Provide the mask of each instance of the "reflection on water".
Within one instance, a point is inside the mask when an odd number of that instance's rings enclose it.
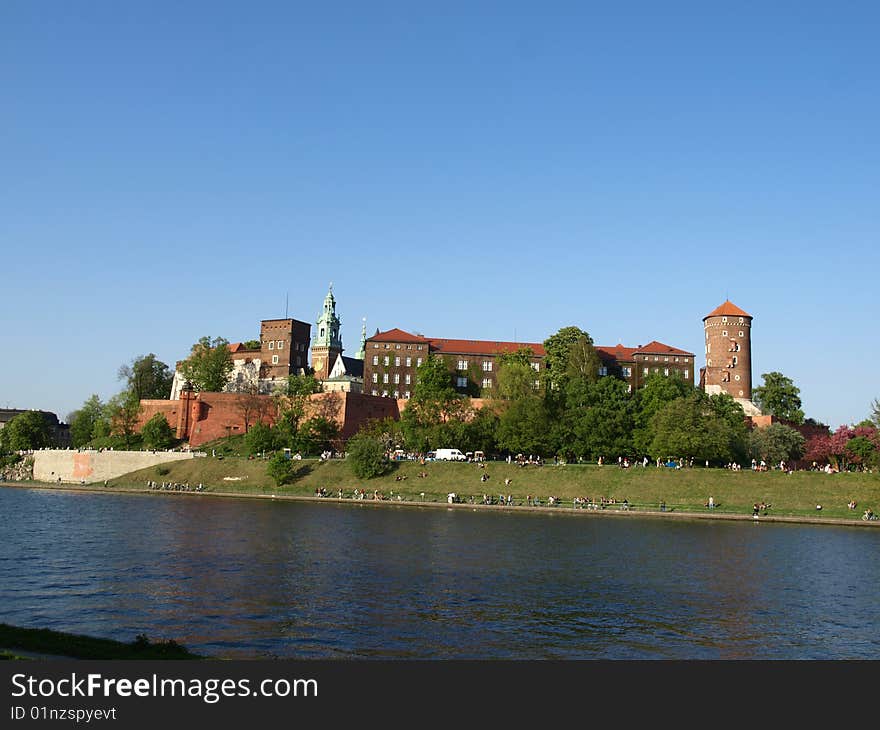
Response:
[[[278,502],[146,495],[109,495],[2,489],[0,495],[0,620],[129,641],[142,632],[153,638],[173,638],[197,652],[223,657],[360,658],[559,658],[564,659],[875,658],[880,647],[880,590],[871,560],[880,545],[880,531],[855,528],[578,516]]]

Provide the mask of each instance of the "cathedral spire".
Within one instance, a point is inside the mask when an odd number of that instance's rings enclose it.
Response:
[[[354,358],[360,360],[365,360],[366,352],[366,341],[367,337],[366,330],[366,318],[363,318],[360,347],[358,351],[355,353]]]

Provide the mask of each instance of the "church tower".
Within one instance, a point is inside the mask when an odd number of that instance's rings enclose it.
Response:
[[[323,309],[316,322],[316,331],[311,343],[311,363],[316,379],[322,381],[327,379],[334,366],[336,359],[343,351],[340,329],[341,321],[336,314],[335,301],[331,283],[324,301]]]
[[[707,394],[727,393],[743,406],[746,415],[760,415],[760,411],[752,402],[751,341],[750,337],[752,316],[727,300],[703,318],[705,335],[706,364],[701,373],[701,385]]]
[[[361,337],[361,341],[359,350],[355,353],[354,358],[362,361],[365,360],[366,354],[366,341],[367,337],[366,332],[366,318],[363,318],[362,330]]]

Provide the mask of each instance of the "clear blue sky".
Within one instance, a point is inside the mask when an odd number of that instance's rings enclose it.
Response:
[[[877,311],[880,216],[880,4],[873,2],[536,2],[530,3],[62,2],[6,0],[0,5],[0,238],[3,279],[0,407],[41,408],[66,416],[94,392],[106,399],[121,389],[117,367],[151,351],[172,367],[203,334],[236,341],[258,337],[260,320],[285,315],[314,323],[332,280],[348,353],[355,351],[363,316],[370,332],[396,327],[440,337],[541,341],[564,325],[580,325],[601,345],[639,345],[654,339],[694,352],[704,365],[702,318],[727,298],[753,315],[753,378],[780,370],[800,387],[806,414],[834,426],[863,419],[879,393]]]

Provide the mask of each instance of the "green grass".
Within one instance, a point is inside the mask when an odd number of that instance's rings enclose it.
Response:
[[[674,510],[708,513],[705,505],[709,495],[714,496],[717,514],[751,514],[754,502],[770,504],[769,515],[849,519],[860,518],[865,508],[880,509],[880,474],[860,473],[827,474],[820,472],[735,472],[723,469],[679,469],[581,465],[522,467],[501,462],[488,462],[483,470],[475,463],[399,462],[388,475],[368,480],[356,479],[345,460],[322,461],[305,459],[298,463],[298,475],[292,484],[277,487],[266,473],[266,461],[257,458],[227,457],[220,459],[209,457],[170,463],[168,473],[159,477],[154,466],[110,481],[109,487],[144,489],[147,479],[205,485],[206,491],[285,496],[313,496],[317,488],[325,488],[331,497],[341,488],[347,497],[358,487],[371,495],[375,490],[387,497],[400,494],[408,501],[445,502],[447,493],[454,492],[466,498],[510,493],[518,504],[530,495],[539,497],[544,504],[551,494],[570,506],[573,497],[612,498],[645,508],[657,508],[661,501]],[[846,508],[852,498],[858,503],[855,511]],[[480,475],[489,474],[489,481],[481,482]],[[818,503],[824,507],[819,513],[815,508]],[[505,487],[505,477],[513,481]]]
[[[204,658],[189,651],[173,641],[163,641],[153,642],[142,635],[130,643],[42,629],[24,628],[0,623],[0,659],[18,659],[25,658],[16,651],[67,657],[79,659],[146,659],[153,660],[182,659],[187,660]]]

